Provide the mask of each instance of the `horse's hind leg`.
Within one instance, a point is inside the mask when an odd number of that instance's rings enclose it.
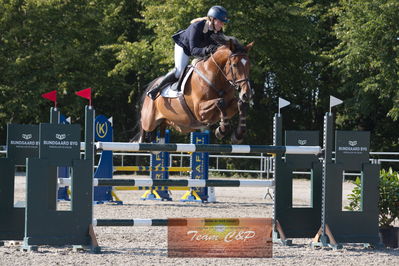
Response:
[[[154,130],[149,132],[142,129],[141,128],[140,133],[139,143],[151,143],[155,141],[156,141],[157,133],[157,129]],[[164,123],[160,123],[162,124],[158,127],[160,131],[160,135],[158,143],[165,143],[165,136],[166,124]]]
[[[146,131],[141,128],[140,131],[140,136],[138,142],[139,143],[145,143],[146,141]]]
[[[162,122],[159,126],[160,135],[159,138],[158,143],[164,144],[165,142],[166,129],[166,125],[165,122]]]
[[[156,105],[157,100],[153,101],[149,97],[145,97],[144,100],[143,105],[141,109],[141,117],[140,121],[141,129],[140,134],[141,132],[140,142],[143,142],[150,143],[154,141],[156,136],[155,132],[157,128],[162,121],[157,120],[156,116],[157,112]]]
[[[150,143],[154,141],[156,137],[156,134],[153,132],[148,132],[142,129],[140,131],[140,136],[138,142],[139,143]]]
[[[233,133],[231,137],[232,143],[237,144],[242,143],[244,134],[245,134],[246,130],[246,119],[248,107],[248,104],[243,102],[244,101],[239,100],[237,106],[238,106],[239,114],[239,123],[237,128]]]
[[[148,143],[152,143],[156,141],[156,131],[151,131],[153,132],[146,132],[147,137],[146,142]]]

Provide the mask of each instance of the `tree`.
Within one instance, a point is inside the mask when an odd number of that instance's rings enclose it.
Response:
[[[95,88],[95,104],[97,111],[108,115],[117,114],[123,114],[131,108],[132,116],[125,116],[115,119],[117,132],[127,131],[126,125],[133,125],[134,110],[127,101],[136,80],[132,74],[128,77],[122,76],[108,76],[108,72],[114,68],[116,61],[112,53],[100,47],[126,40],[135,41],[140,30],[140,24],[134,21],[135,16],[139,16],[140,5],[135,1],[98,0],[88,1],[71,0],[67,1],[49,0],[45,1],[29,0],[0,0],[0,31],[2,32],[0,50],[0,100],[1,132],[5,132],[4,127],[7,122],[20,123],[35,123],[48,121],[48,104],[44,101],[40,101],[40,94],[58,88],[61,111],[68,116],[72,116],[74,122],[82,122],[83,102],[73,95],[75,91],[89,87]],[[1,137],[3,141],[5,133]]]
[[[302,5],[300,1],[287,0],[281,1],[239,1],[227,0],[220,3],[229,11],[231,22],[226,25],[225,33],[236,37],[245,44],[255,40],[255,45],[250,54],[252,64],[251,75],[252,86],[255,92],[255,96],[249,118],[249,132],[246,143],[271,143],[271,138],[273,114],[276,110],[278,96],[286,97],[300,106],[302,114],[294,113],[292,119],[299,124],[304,121],[307,125],[311,125],[312,107],[315,103],[315,98],[317,86],[314,78],[317,74],[313,69],[312,64],[317,56],[312,53],[312,43],[316,37],[314,26],[308,19],[305,12],[306,5]],[[143,1],[142,22],[146,24],[151,31],[143,40],[135,42],[127,42],[121,45],[115,45],[111,47],[115,49],[119,62],[114,70],[115,73],[126,73],[130,70],[147,72],[148,67],[151,71],[145,78],[150,80],[164,73],[173,66],[173,42],[171,38],[172,34],[179,30],[187,27],[192,19],[205,16],[208,10],[215,2],[205,0],[192,2],[187,0],[159,1],[150,0]]]
[[[399,93],[398,89],[399,81],[399,3],[394,0],[376,0],[356,1],[342,0],[335,11],[338,16],[338,22],[335,28],[335,34],[340,43],[331,52],[332,64],[340,79],[339,92],[346,101],[345,110],[338,116],[338,121],[343,127],[354,128],[358,125],[359,129],[372,131],[373,149],[390,149],[398,147],[398,128],[396,120],[399,116]]]

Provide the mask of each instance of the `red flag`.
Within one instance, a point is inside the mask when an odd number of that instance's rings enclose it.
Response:
[[[91,88],[86,88],[88,89],[84,89],[77,92],[75,92],[75,94],[81,97],[85,98],[89,100],[89,104],[91,107]]]
[[[42,97],[49,100],[54,102],[56,108],[57,106],[57,91],[55,90],[52,91],[47,93],[45,93],[40,96]]]

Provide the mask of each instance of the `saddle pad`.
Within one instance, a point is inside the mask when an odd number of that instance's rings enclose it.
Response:
[[[182,82],[181,87],[184,89],[179,91],[175,88],[178,84],[178,82],[168,85],[162,89],[161,94],[163,97],[168,98],[176,98],[183,94],[184,94],[184,90],[186,83],[188,79],[192,73],[194,68],[192,67],[190,67],[187,73]]]

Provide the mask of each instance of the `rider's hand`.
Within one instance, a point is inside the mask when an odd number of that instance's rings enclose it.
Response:
[[[206,52],[207,54],[211,54],[215,52],[217,50],[218,46],[213,44],[211,44],[207,47],[206,48]]]

